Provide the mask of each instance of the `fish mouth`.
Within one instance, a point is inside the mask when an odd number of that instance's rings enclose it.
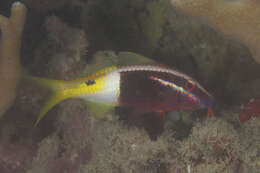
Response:
[[[197,82],[197,87],[202,91],[203,95],[203,96],[201,100],[201,104],[202,108],[210,108],[212,105],[214,101],[214,99],[213,95],[212,95],[204,88],[198,83]]]

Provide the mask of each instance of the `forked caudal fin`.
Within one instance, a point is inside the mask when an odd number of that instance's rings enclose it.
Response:
[[[112,104],[99,103],[98,101],[92,101],[85,97],[88,94],[94,94],[96,90],[100,89],[100,86],[102,89],[103,81],[101,80],[97,80],[92,84],[91,85],[86,83],[85,81],[92,81],[88,79],[90,78],[78,79],[73,81],[53,80],[36,77],[34,77],[27,75],[28,76],[23,76],[24,79],[31,81],[41,86],[46,87],[52,90],[52,95],[48,99],[43,107],[40,111],[39,115],[34,125],[37,126],[40,121],[45,115],[48,111],[52,109],[55,105],[64,100],[70,98],[80,98],[86,101],[88,108],[89,113],[96,116],[101,117],[105,115],[113,109],[114,105]]]
[[[63,86],[63,82],[60,80],[54,80],[48,79],[37,77],[32,76],[25,74],[23,74],[22,77],[24,79],[32,82],[39,85],[53,90],[54,92],[58,90]]]
[[[65,97],[67,96],[65,95],[61,92],[57,92],[59,93],[54,93],[47,101],[44,106],[41,110],[35,123],[34,126],[37,126],[40,121],[45,115],[49,110],[50,110],[57,104],[63,100],[64,100],[69,97]]]
[[[51,109],[57,104],[61,101],[67,99],[68,97],[68,96],[64,91],[62,88],[64,88],[64,81],[58,80],[51,80],[37,77],[33,77],[28,75],[23,75],[23,79],[25,79],[33,82],[41,86],[46,87],[52,90],[53,92],[53,94],[47,100],[45,104],[41,110],[37,119],[34,125],[35,126],[37,126],[40,121],[50,109]]]

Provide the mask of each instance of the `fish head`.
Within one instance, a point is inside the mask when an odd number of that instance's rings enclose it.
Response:
[[[179,109],[194,109],[205,108],[209,108],[212,106],[213,102],[213,96],[195,80],[189,77],[189,76],[183,75],[185,76],[180,76],[176,83],[179,88],[179,92],[178,96],[180,101],[179,102]]]

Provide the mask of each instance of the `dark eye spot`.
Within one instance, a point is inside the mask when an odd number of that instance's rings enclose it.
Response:
[[[95,80],[89,80],[85,82],[87,86],[92,85],[96,83]]]

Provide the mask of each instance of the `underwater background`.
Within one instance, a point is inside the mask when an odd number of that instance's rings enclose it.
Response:
[[[258,173],[260,169],[260,51],[260,2],[253,0],[122,0],[23,0],[18,3],[13,0],[0,0],[0,9],[0,85],[0,173],[174,173]],[[99,116],[102,110],[90,111],[90,107],[79,99],[69,99],[60,103],[50,110],[37,126],[34,125],[40,110],[50,94],[48,89],[23,79],[23,74],[59,80],[71,80],[110,65],[123,64],[143,64],[154,61],[180,71],[194,78],[214,96],[214,118],[206,118],[206,110],[173,111],[167,113],[164,128],[157,124],[158,119],[148,116],[131,119],[131,111],[119,107],[103,116]]]

